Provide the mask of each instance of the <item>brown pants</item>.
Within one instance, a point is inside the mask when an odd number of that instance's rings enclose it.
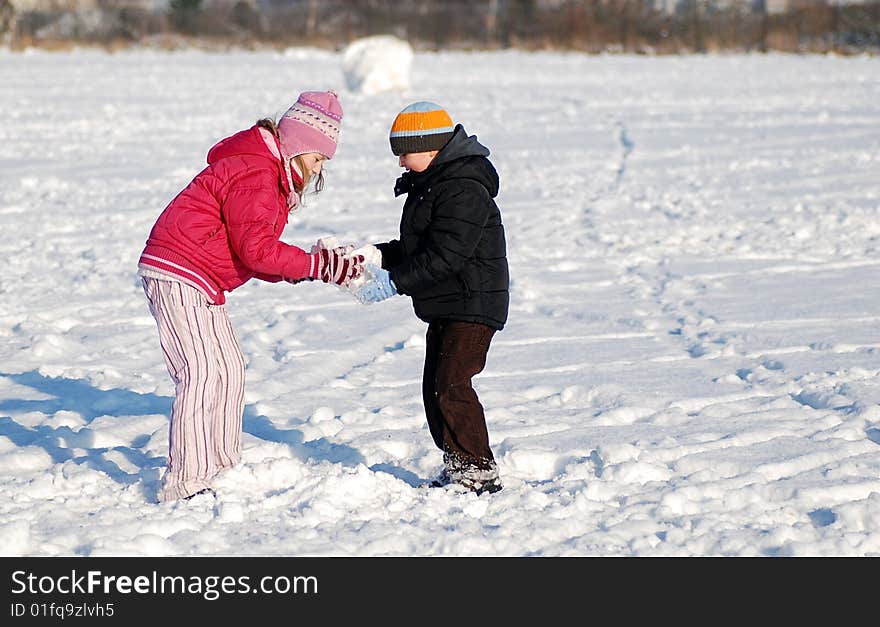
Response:
[[[435,321],[430,323],[427,333],[426,355],[423,376],[423,398],[429,429],[438,448],[483,466],[494,459],[490,447],[483,408],[470,380],[485,367],[487,353],[495,330],[483,324],[451,321]]]

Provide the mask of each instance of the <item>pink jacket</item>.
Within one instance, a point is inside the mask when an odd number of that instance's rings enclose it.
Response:
[[[283,168],[277,141],[255,125],[219,142],[208,152],[208,165],[168,205],[155,223],[139,262],[139,266],[172,274],[200,287],[216,305],[225,303],[225,292],[233,290],[255,276],[268,281],[314,278],[318,268],[314,256],[297,247],[280,242],[280,236],[288,221],[287,197],[290,190]]]

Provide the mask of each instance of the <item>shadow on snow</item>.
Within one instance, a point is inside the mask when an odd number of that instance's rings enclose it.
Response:
[[[164,457],[151,457],[142,449],[149,442],[150,434],[143,434],[133,439],[130,446],[93,447],[93,432],[85,428],[100,416],[140,416],[160,414],[169,415],[173,398],[150,393],[144,394],[122,389],[100,390],[84,380],[47,377],[35,371],[18,374],[0,373],[0,377],[30,388],[49,398],[38,400],[0,399],[0,436],[8,437],[16,446],[36,446],[44,449],[55,463],[74,462],[104,473],[118,483],[127,486],[142,481],[145,499],[154,500],[165,461]],[[288,445],[299,459],[319,462],[323,461],[350,466],[366,463],[359,450],[347,445],[330,442],[323,438],[305,442],[301,430],[277,428],[268,417],[256,413],[252,405],[246,405],[243,418],[243,431],[266,441]],[[51,415],[61,411],[75,412],[83,418],[85,426],[76,431],[67,426],[56,427],[45,425],[30,427],[20,424],[12,416],[32,412]],[[388,473],[408,483],[418,482],[418,478],[402,469],[382,463],[370,469]],[[110,451],[117,451],[140,470],[134,473],[127,472],[104,456]]]

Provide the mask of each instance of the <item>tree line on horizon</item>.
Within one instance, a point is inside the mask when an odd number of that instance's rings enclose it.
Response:
[[[13,0],[0,0],[0,42],[12,47],[94,44],[118,47],[142,44],[175,47],[190,45],[272,46],[276,47],[317,46],[338,49],[359,38],[379,34],[392,34],[409,41],[416,49],[545,49],[656,54],[725,51],[848,52],[880,52],[880,0],[782,0],[560,0],[168,0],[164,3],[151,0],[63,0],[31,1],[23,5]]]

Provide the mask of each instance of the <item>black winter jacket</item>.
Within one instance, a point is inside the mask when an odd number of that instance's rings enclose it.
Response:
[[[395,195],[407,194],[400,225],[400,239],[377,245],[383,255],[382,267],[388,270],[398,292],[412,297],[415,314],[425,322],[443,319],[482,323],[499,331],[507,321],[509,302],[509,280],[505,236],[499,210],[493,199],[499,192],[499,179],[495,169],[487,158],[489,150],[478,142],[476,136],[469,137],[461,125],[457,125],[452,138],[423,172],[406,172],[396,182]]]

